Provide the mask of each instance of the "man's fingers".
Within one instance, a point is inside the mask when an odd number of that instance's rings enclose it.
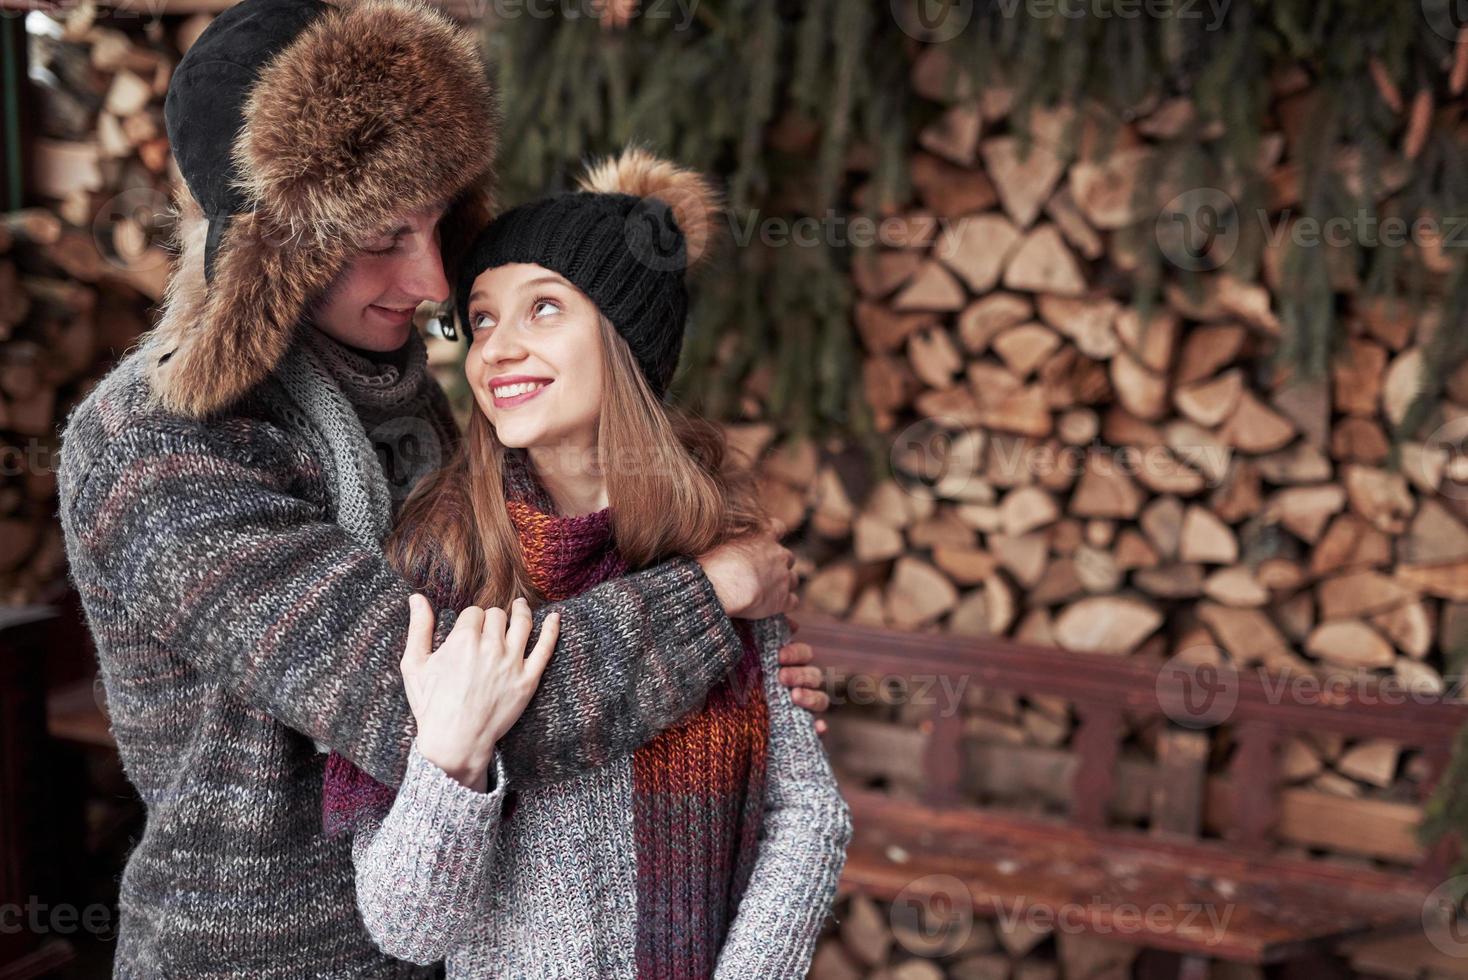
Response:
[[[818,735],[824,735],[827,731],[829,726],[824,719],[817,718],[815,722],[815,729]]]
[[[814,658],[813,650],[809,644],[802,642],[790,642],[781,647],[779,653],[779,662],[781,666],[798,666],[811,663]]]
[[[824,712],[829,706],[829,697],[825,692],[802,687],[791,689],[792,700],[799,706],[814,713]]]
[[[431,606],[426,597],[418,593],[409,596],[410,621],[402,661],[405,666],[416,665],[426,659],[431,654],[434,631],[434,614]]]
[[[517,597],[512,603],[505,639],[506,651],[523,657],[533,623],[532,615],[527,601],[522,597]]]
[[[822,674],[819,668],[808,666],[800,667],[784,667],[779,672],[779,679],[782,684],[793,689],[798,687],[812,689],[818,689],[822,687]]]
[[[538,678],[542,674],[555,648],[559,636],[560,612],[553,612],[546,616],[542,623],[540,632],[535,645],[525,663],[526,670]]]

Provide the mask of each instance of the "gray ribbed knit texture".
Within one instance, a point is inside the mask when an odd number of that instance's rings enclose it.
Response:
[[[589,978],[635,980],[636,868],[631,763],[624,759],[567,782],[519,794],[511,820],[500,822],[505,796],[502,751],[496,751],[496,774],[489,793],[470,792],[416,752],[415,744],[404,781],[388,815],[366,820],[353,841],[358,898],[366,925],[383,949],[403,959],[428,964],[447,957],[450,980]],[[754,624],[764,666],[764,692],[771,711],[763,836],[753,873],[718,959],[716,978],[778,980],[804,977],[833,898],[851,833],[850,817],[808,712],[795,706],[788,689],[778,682],[778,650],[790,635],[782,616]]]
[[[298,406],[275,378],[231,412],[203,421],[172,416],[151,405],[143,370],[151,337],[102,380],[67,420],[58,483],[69,568],[96,642],[115,737],[126,773],[148,808],[146,828],[121,877],[117,977],[262,980],[403,977],[419,973],[375,950],[356,913],[349,841],[323,837],[320,812],[323,761],[312,740],[328,745],[391,786],[401,781],[413,728],[398,667],[407,631],[407,587],[372,542],[338,522],[345,501],[364,501],[369,515],[380,515],[381,490],[361,467],[353,489],[353,465],[372,453],[364,424],[353,427],[329,391]],[[740,641],[696,563],[679,560],[605,584],[555,607],[563,613],[560,643],[534,700],[504,741],[510,782],[525,785],[581,772],[628,754],[671,721],[692,710],[742,652]],[[454,429],[443,394],[425,374],[372,378],[383,369],[357,357],[353,368],[333,376],[363,422],[374,429],[403,417],[440,432]]]

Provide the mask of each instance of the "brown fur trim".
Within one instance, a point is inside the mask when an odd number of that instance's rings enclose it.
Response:
[[[709,179],[700,174],[659,158],[641,147],[628,147],[619,155],[592,164],[579,182],[582,189],[596,193],[622,193],[641,198],[654,197],[669,206],[686,242],[689,268],[693,268],[710,254],[722,204],[721,196]]]
[[[262,71],[246,107],[246,124],[234,146],[236,164],[255,211],[234,217],[216,252],[213,279],[206,285],[203,274],[205,222],[190,194],[180,192],[179,257],[158,328],[150,370],[155,396],[171,411],[199,418],[232,404],[271,373],[291,344],[307,303],[330,283],[362,242],[380,233],[393,218],[449,201],[442,229],[446,262],[456,261],[465,227],[480,225],[490,212],[490,173],[497,141],[497,110],[474,36],[419,0],[358,0],[324,14]]]

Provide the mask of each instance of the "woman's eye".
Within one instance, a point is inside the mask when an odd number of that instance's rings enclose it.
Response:
[[[549,300],[541,300],[536,302],[533,308],[533,316],[538,317],[544,315],[561,312],[559,304]],[[542,313],[547,310],[551,312]]]
[[[493,318],[486,314],[482,313],[471,315],[471,326],[473,330],[488,329],[494,325]]]

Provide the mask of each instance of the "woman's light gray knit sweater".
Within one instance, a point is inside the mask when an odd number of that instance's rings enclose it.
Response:
[[[505,764],[514,750],[496,749],[492,787],[483,794],[463,787],[419,754],[415,742],[398,796],[386,816],[365,816],[353,841],[358,901],[369,931],[387,953],[425,965],[446,957],[450,980],[574,978],[636,979],[633,960],[637,897],[631,762],[623,759],[565,782],[519,793],[511,820],[500,823],[506,795]],[[789,637],[783,616],[753,624],[764,667],[764,692],[770,711],[764,827],[754,870],[718,958],[716,977],[779,980],[806,976],[818,935],[831,906],[851,832],[849,809],[840,795],[810,714],[794,705],[789,690],[778,682],[778,649]]]
[[[148,344],[124,358],[70,416],[63,437],[59,509],[72,576],[95,638],[115,735],[126,772],[147,806],[147,825],[122,874],[116,977],[281,980],[415,976],[422,972],[379,953],[357,916],[348,840],[327,840],[321,830],[322,742],[389,785],[402,780],[414,729],[397,669],[407,632],[407,588],[377,547],[393,501],[368,435],[404,426],[423,435],[454,431],[445,400],[425,370],[422,340],[416,337],[405,377],[323,346],[308,327],[279,372],[235,410],[199,422],[152,408],[142,368]],[[692,709],[743,653],[742,644],[697,563],[679,560],[599,586],[564,604],[560,641],[535,698],[505,741],[508,780],[527,786],[584,772],[622,757]]]

